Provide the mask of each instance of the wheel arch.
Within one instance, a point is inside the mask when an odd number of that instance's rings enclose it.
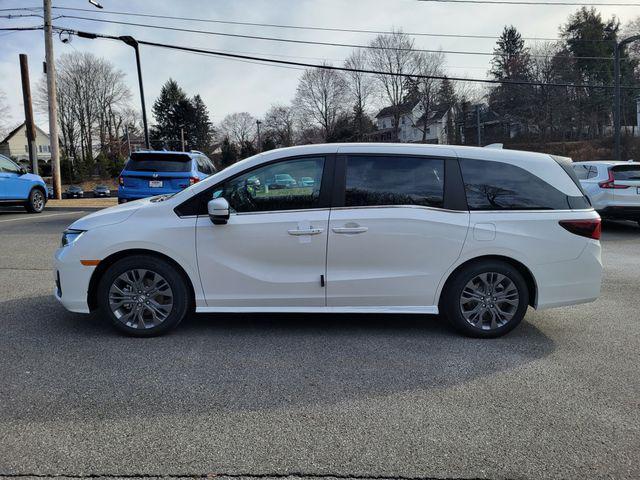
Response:
[[[43,186],[39,184],[35,184],[30,187],[29,194],[28,193],[27,202],[29,199],[32,191],[35,190],[40,190],[41,192],[44,196],[44,201],[46,205],[48,198],[46,187]]]
[[[534,308],[536,308],[538,296],[538,288],[537,283],[533,274],[529,268],[521,262],[511,257],[500,255],[482,255],[468,259],[460,264],[452,271],[451,271],[439,292],[439,304],[443,297],[443,294],[452,280],[459,271],[472,264],[489,260],[505,262],[515,268],[523,276],[529,292],[529,305]]]
[[[87,295],[87,301],[90,311],[96,310],[98,306],[97,295],[97,291],[100,280],[109,267],[124,258],[141,255],[153,256],[165,261],[174,267],[183,277],[187,285],[189,292],[189,303],[192,308],[195,304],[195,291],[193,283],[191,279],[183,267],[172,258],[164,254],[154,250],[137,248],[123,250],[113,253],[102,260],[95,268],[90,280]]]

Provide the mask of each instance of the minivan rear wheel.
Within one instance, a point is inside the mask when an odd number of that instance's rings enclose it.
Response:
[[[506,262],[487,260],[473,263],[456,272],[447,284],[441,304],[441,310],[455,329],[465,335],[480,338],[494,338],[504,335],[516,327],[524,318],[529,302],[529,293],[525,280],[518,270]]]
[[[183,276],[172,266],[162,259],[146,255],[121,259],[108,268],[99,282],[97,294],[99,308],[118,330],[132,336],[145,337],[160,335],[177,326],[185,318],[189,308],[189,290]]]

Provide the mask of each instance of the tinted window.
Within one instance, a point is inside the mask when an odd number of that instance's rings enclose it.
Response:
[[[444,160],[418,157],[383,156],[353,156],[347,158],[346,177],[345,206],[417,205],[436,207],[443,207],[444,169]]]
[[[469,210],[516,210],[539,209],[565,209],[570,208],[569,197],[533,174],[519,167],[505,163],[489,161],[464,159],[460,161]],[[586,208],[576,206],[572,208]]]
[[[612,168],[614,175],[614,180],[631,181],[640,181],[640,166],[636,165],[625,165],[623,166],[619,166]]]
[[[187,155],[137,152],[132,154],[125,167],[125,170],[134,171],[161,172],[191,172],[191,158]]]
[[[262,167],[236,177],[226,182],[213,192],[213,198],[221,196],[227,199],[232,209],[238,212],[252,212],[317,208],[319,204],[319,195],[324,165],[324,158],[317,157],[283,161]]]

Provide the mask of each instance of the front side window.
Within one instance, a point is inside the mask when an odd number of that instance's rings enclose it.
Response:
[[[313,157],[284,161],[268,165],[251,171],[233,178],[225,182],[213,191],[213,198],[222,196],[227,200],[234,211],[239,213],[318,208],[324,161],[324,157]]]
[[[519,167],[507,163],[481,160],[462,159],[460,162],[468,204],[470,210],[541,210],[564,209],[572,208],[569,203],[570,199],[567,195],[547,183],[535,175]]]
[[[442,207],[444,194],[444,161],[440,159],[433,159],[422,157],[385,156],[352,156],[347,158],[346,173],[345,206],[417,205],[431,207]]]
[[[0,156],[0,172],[7,173],[19,173],[20,170],[18,166],[11,161],[5,157]]]

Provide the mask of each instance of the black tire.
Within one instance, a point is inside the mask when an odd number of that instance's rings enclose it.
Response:
[[[514,329],[524,318],[529,304],[529,293],[527,285],[523,277],[518,270],[508,263],[495,260],[486,260],[471,263],[459,270],[454,275],[447,283],[440,304],[440,310],[455,329],[464,335],[477,338],[494,338],[502,336]],[[512,307],[508,304],[503,303],[502,307],[514,309],[509,313],[513,316],[503,324],[494,328],[489,325],[492,314],[489,308],[478,322],[481,326],[476,326],[466,319],[463,313],[461,304],[462,294],[468,283],[485,273],[495,273],[500,274],[510,280],[517,291],[518,297],[518,305]],[[482,304],[479,299],[475,305],[480,309],[485,308],[481,305],[494,306],[491,304]],[[502,302],[497,301],[495,306]],[[467,300],[471,302],[476,300]]]
[[[126,201],[120,198],[118,198],[118,204],[122,204],[127,202]]]
[[[140,255],[133,257],[126,257],[118,261],[108,268],[99,281],[97,293],[98,306],[104,316],[109,318],[116,329],[130,336],[143,337],[150,337],[163,334],[177,326],[185,317],[189,311],[191,304],[190,291],[187,285],[187,279],[170,263],[158,257],[147,255]],[[109,305],[109,291],[118,277],[126,272],[135,269],[143,269],[162,276],[170,288],[173,298],[170,310],[165,320],[156,325],[146,328],[135,327],[127,325],[120,321]],[[125,307],[124,311],[130,310]]]
[[[46,202],[46,194],[39,188],[33,188],[30,193],[27,201],[25,204],[25,209],[30,213],[41,213],[44,209]]]

